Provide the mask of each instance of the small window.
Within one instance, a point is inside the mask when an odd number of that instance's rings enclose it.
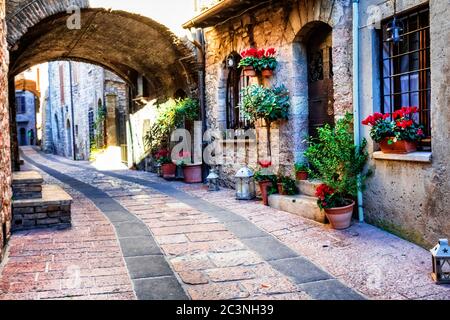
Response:
[[[240,108],[240,106],[242,99],[242,89],[249,85],[249,77],[244,76],[241,68],[237,68],[240,57],[237,53],[234,56],[235,61],[232,67],[228,67],[228,72],[226,92],[226,102],[227,124],[227,129],[247,129],[252,127],[252,123],[247,119],[244,116]],[[231,58],[234,55],[230,55]]]
[[[431,123],[430,119],[431,95],[431,90],[430,81],[431,77],[430,62],[430,37],[429,8],[423,8],[397,17],[403,25],[403,41],[396,44],[387,41],[387,25],[390,20],[382,24],[382,58],[381,69],[382,79],[381,83],[382,89],[382,111],[391,113],[399,109],[404,106],[417,106],[420,110],[417,121],[424,126],[424,132],[426,136],[422,144],[425,149],[429,149],[431,144]]]
[[[18,114],[22,114],[26,113],[26,101],[25,96],[17,96],[16,99],[16,113]]]

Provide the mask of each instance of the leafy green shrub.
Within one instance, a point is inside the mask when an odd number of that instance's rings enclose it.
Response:
[[[295,180],[294,180],[291,178],[286,176],[282,176],[278,178],[278,183],[281,183],[283,188],[283,191],[288,195],[293,195],[298,194],[298,189]]]
[[[352,114],[347,113],[344,118],[340,119],[333,128],[329,124],[323,127],[318,129],[318,138],[309,138],[309,147],[305,153],[305,155],[311,166],[313,177],[320,179],[332,191],[329,195],[333,202],[332,204],[326,203],[326,207],[332,205],[338,207],[348,205],[347,199],[356,197],[359,190],[363,189],[365,180],[371,173],[362,174],[369,154],[365,151],[367,141],[364,139],[359,147],[355,146],[353,140],[353,119]],[[357,177],[360,176],[360,181]]]

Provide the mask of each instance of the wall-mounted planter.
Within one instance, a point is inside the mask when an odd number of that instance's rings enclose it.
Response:
[[[244,76],[252,77],[256,77],[257,75],[256,70],[251,66],[246,66],[245,68],[244,66],[243,72]]]
[[[265,69],[261,71],[263,77],[269,78],[273,76],[273,70],[269,69]]]
[[[384,140],[380,142],[380,147],[383,153],[394,154],[405,154],[417,151],[417,143],[403,140],[395,142],[391,144],[388,143],[389,139],[394,139],[392,138],[385,138]]]

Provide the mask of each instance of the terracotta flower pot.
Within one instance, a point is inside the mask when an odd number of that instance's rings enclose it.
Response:
[[[296,172],[296,179],[300,181],[301,180],[308,180],[308,178],[309,176],[307,171],[298,171],[300,172]]]
[[[282,183],[279,183],[277,184],[278,188],[278,193],[281,195],[286,195],[286,191],[285,193],[283,185]]]
[[[272,185],[272,181],[268,180],[264,180],[266,181],[259,181],[259,185],[263,201],[264,205],[268,206],[269,205],[268,200],[268,188]]]
[[[350,205],[344,207],[334,208],[325,209],[325,212],[328,219],[331,225],[334,229],[341,230],[350,227],[355,204],[354,200]]]
[[[165,163],[167,164],[162,164],[161,169],[163,178],[168,179],[170,179],[175,178],[176,174],[176,165],[172,163]]]
[[[251,66],[247,66],[246,68],[245,66],[243,70],[244,76],[252,77],[256,77],[257,73],[256,75],[256,70]]]
[[[184,181],[186,183],[201,183],[202,181],[202,165],[200,164],[192,164],[194,165],[189,164],[191,165],[186,165],[183,167]]]
[[[383,153],[398,154],[404,154],[414,152],[417,150],[417,142],[413,142],[402,140],[395,142],[392,144],[388,144],[388,142],[390,138],[386,138],[380,142],[380,147]]]
[[[273,76],[273,70],[269,69],[265,69],[261,71],[262,75],[262,76],[268,78]]]

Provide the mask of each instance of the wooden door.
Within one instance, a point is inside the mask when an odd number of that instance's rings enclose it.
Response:
[[[317,135],[317,128],[324,126],[326,124],[334,125],[334,106],[332,59],[332,36],[331,31],[327,27],[322,30],[313,31],[313,33],[307,47],[308,61],[309,121],[309,133],[312,137]]]

